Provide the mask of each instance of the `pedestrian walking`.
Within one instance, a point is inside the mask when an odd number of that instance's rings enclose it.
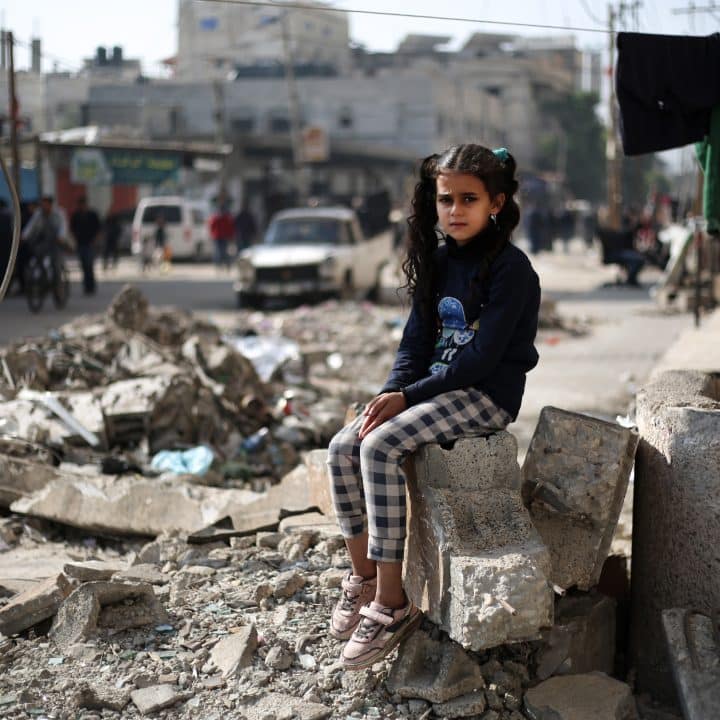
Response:
[[[412,203],[406,257],[402,266],[413,305],[387,382],[356,419],[337,433],[328,446],[328,466],[333,504],[353,565],[342,583],[342,593],[331,615],[330,634],[347,641],[341,656],[346,669],[366,668],[384,656],[419,623],[422,614],[405,595],[402,584],[402,564],[406,533],[405,480],[401,461],[424,443],[448,443],[465,436],[489,434],[503,429],[518,416],[527,372],[536,366],[539,357],[534,346],[541,297],[538,278],[527,256],[509,241],[521,215],[515,197],[518,188],[515,158],[505,149],[490,150],[475,144],[463,144],[423,160]]]
[[[119,242],[122,231],[122,225],[120,217],[118,213],[110,213],[106,216],[103,232],[104,237],[103,258],[103,270],[106,271],[111,267],[113,268],[117,267],[119,256]]]
[[[235,230],[238,253],[254,244],[258,228],[255,218],[247,203],[244,203],[240,211],[235,218]]]
[[[101,223],[98,213],[93,209],[88,207],[86,198],[82,195],[77,202],[77,206],[70,219],[70,228],[75,240],[77,254],[80,261],[83,274],[83,291],[85,295],[96,294],[96,282],[94,274],[95,246],[101,230]]]
[[[218,269],[221,268],[229,269],[230,262],[229,247],[235,238],[235,224],[234,219],[224,203],[220,203],[216,212],[212,214],[209,220],[209,231],[214,244],[214,261]]]

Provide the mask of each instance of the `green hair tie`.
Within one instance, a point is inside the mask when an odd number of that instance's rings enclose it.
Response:
[[[497,157],[500,162],[505,163],[509,158],[509,154],[508,150],[504,147],[500,147],[492,150],[493,154]]]

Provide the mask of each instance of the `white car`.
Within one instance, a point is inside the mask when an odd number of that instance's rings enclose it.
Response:
[[[166,246],[170,252],[172,258],[197,259],[209,256],[211,252],[211,245],[205,213],[195,204],[186,198],[174,196],[146,197],[140,201],[136,209],[132,224],[132,254],[140,256],[148,242],[154,243],[154,236],[157,226],[157,219],[161,214],[165,220]]]
[[[390,229],[371,237],[365,237],[354,211],[349,208],[303,208],[280,211],[273,218],[266,232],[263,242],[244,251],[238,256],[236,280],[234,287],[239,307],[258,305],[267,299],[304,299],[317,300],[327,297],[354,297],[361,295],[372,297],[380,286],[382,267],[391,260],[393,253],[393,235]]]

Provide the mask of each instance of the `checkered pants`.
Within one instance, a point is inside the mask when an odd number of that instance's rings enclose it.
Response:
[[[465,436],[481,435],[504,429],[512,419],[509,414],[500,408],[481,390],[467,388],[444,393],[411,407],[385,422],[360,441],[357,435],[365,417],[361,415],[334,436],[328,447],[328,463],[332,497],[341,533],[348,539],[369,530],[368,559],[390,562],[402,561],[406,534],[406,502],[405,477],[401,467],[403,459],[422,445],[430,443],[446,443]]]

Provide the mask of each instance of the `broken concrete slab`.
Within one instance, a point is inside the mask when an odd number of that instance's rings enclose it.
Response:
[[[187,693],[179,692],[171,685],[164,684],[162,685],[154,685],[139,689],[131,692],[130,697],[132,701],[142,715],[148,715],[163,709],[171,707],[178,703],[191,697],[192,693]]]
[[[586,674],[551,678],[528,690],[524,698],[525,709],[528,715],[536,720],[637,720],[637,711],[631,689],[627,684],[614,679],[602,673]]]
[[[107,386],[104,390],[100,401],[106,424],[108,440],[111,446],[138,442],[148,434],[151,418],[167,394],[174,379],[168,377],[155,375],[150,377],[142,377],[119,381]]]
[[[386,684],[389,691],[397,694],[404,698],[418,698],[434,703],[445,703],[453,699],[484,688],[485,684],[480,668],[457,643],[449,640],[433,640],[425,630],[419,628],[401,644],[396,661],[392,665]]]
[[[330,491],[330,481],[328,472],[327,461],[328,454],[326,449],[316,449],[307,453],[305,457],[305,462],[307,469],[307,481],[309,489],[309,498],[311,505],[315,506],[325,515],[333,518],[335,514]]]
[[[283,477],[280,483],[269,488],[266,493],[256,495],[254,500],[244,505],[238,510],[226,513],[231,517],[233,529],[238,532],[246,532],[273,528],[277,525],[284,513],[300,513],[313,509],[313,504],[310,497],[307,479],[308,475],[307,468],[303,465],[299,465]]]
[[[0,455],[0,506],[9,507],[13,502],[29,496],[33,493],[44,488],[49,483],[55,479],[66,476],[66,471],[60,470],[49,464],[4,455]]]
[[[684,717],[688,720],[702,720],[715,716],[720,708],[720,640],[718,636],[717,617],[683,608],[674,608],[662,611],[662,621],[666,639],[669,658],[677,691]]]
[[[507,449],[512,443],[505,439],[495,440],[476,438],[473,452],[478,473],[476,487],[471,476],[463,475],[459,461],[452,456],[455,451],[444,451],[434,446],[426,446],[416,453],[413,473],[412,463],[407,464],[409,498],[409,542],[406,549],[405,588],[408,595],[429,617],[463,647],[476,650],[508,642],[538,638],[541,628],[552,625],[553,595],[549,585],[550,557],[531,521],[517,491],[508,488],[516,476],[517,460],[508,461]],[[500,462],[504,468],[493,469],[493,462]],[[477,457],[486,451],[486,463]]]
[[[60,471],[52,481],[28,497],[15,501],[10,508],[15,512],[36,516],[97,532],[154,536],[167,532],[194,532],[206,527],[231,512],[241,512],[241,508],[256,500],[260,494],[245,490],[221,489],[181,483],[174,479],[163,478],[149,479],[127,475],[120,477],[100,476],[94,477]],[[33,471],[33,464],[26,464],[27,472]]]
[[[635,431],[595,418],[546,406],[542,411],[523,466],[523,494],[534,524],[550,551],[552,562],[551,582],[564,589],[574,586],[586,591],[598,583],[603,564],[607,556],[626,492],[639,438]]]
[[[74,561],[63,543],[46,542],[41,545],[28,547],[19,545],[0,553],[0,595],[10,596],[30,590],[49,578],[53,578],[62,573],[66,563]]]
[[[249,720],[265,720],[272,717],[279,718],[283,717],[295,720],[324,720],[332,715],[333,710],[323,704],[306,700],[282,693],[271,692],[242,703],[240,707],[243,716]]]
[[[117,712],[121,712],[129,702],[131,693],[129,689],[118,689],[112,686],[106,685],[83,683],[77,688],[73,697],[74,704],[79,708],[94,710],[100,710],[107,709]]]
[[[210,658],[213,663],[221,672],[224,678],[233,677],[243,668],[248,666],[252,661],[252,657],[257,646],[257,633],[254,623],[225,637],[216,644],[211,651]]]
[[[66,563],[63,567],[63,571],[68,577],[72,577],[80,582],[101,581],[110,580],[113,575],[120,572],[125,569],[125,565],[120,563],[112,563],[100,561],[86,561],[84,562],[76,562]]]
[[[162,622],[166,620],[167,616],[151,585],[140,583],[124,583],[95,581],[86,583],[74,590],[62,604],[52,625],[49,635],[55,644],[62,648],[69,647],[91,636],[100,628],[111,628],[119,630]]]
[[[573,674],[581,674],[596,671],[612,674],[614,670],[616,624],[616,601],[598,593],[585,594],[561,597],[556,600],[555,623],[551,629],[542,631],[545,648],[538,650],[536,676],[543,681],[552,675]]]
[[[327,516],[321,513],[313,512],[284,517],[279,523],[278,528],[278,532],[282,534],[302,532],[307,530],[311,530],[317,533],[319,537],[324,538],[337,536],[341,534],[340,528],[333,516]]]
[[[29,442],[39,442],[56,445],[64,443],[75,445],[87,445],[87,439],[77,430],[75,425],[71,426],[51,411],[41,399],[50,398],[50,402],[57,401],[67,414],[81,425],[87,436],[87,431],[100,441],[99,447],[105,447],[105,425],[96,393],[87,391],[42,393],[23,388],[15,400],[3,403],[3,415],[7,418],[12,418],[15,425],[13,435]]]
[[[483,691],[476,691],[453,699],[447,702],[433,705],[433,711],[435,716],[442,718],[456,718],[473,716],[474,717],[478,716],[485,710],[487,703],[485,695]]]
[[[161,572],[155,565],[147,563],[141,563],[119,571],[113,575],[113,580],[121,582],[139,582],[154,585],[162,585],[168,583],[170,579],[169,576]]]
[[[61,573],[55,577],[50,578],[33,588],[13,597],[7,604],[0,608],[0,632],[4,635],[10,635],[21,632],[54,615],[65,599],[72,592],[72,584],[67,577]]]

